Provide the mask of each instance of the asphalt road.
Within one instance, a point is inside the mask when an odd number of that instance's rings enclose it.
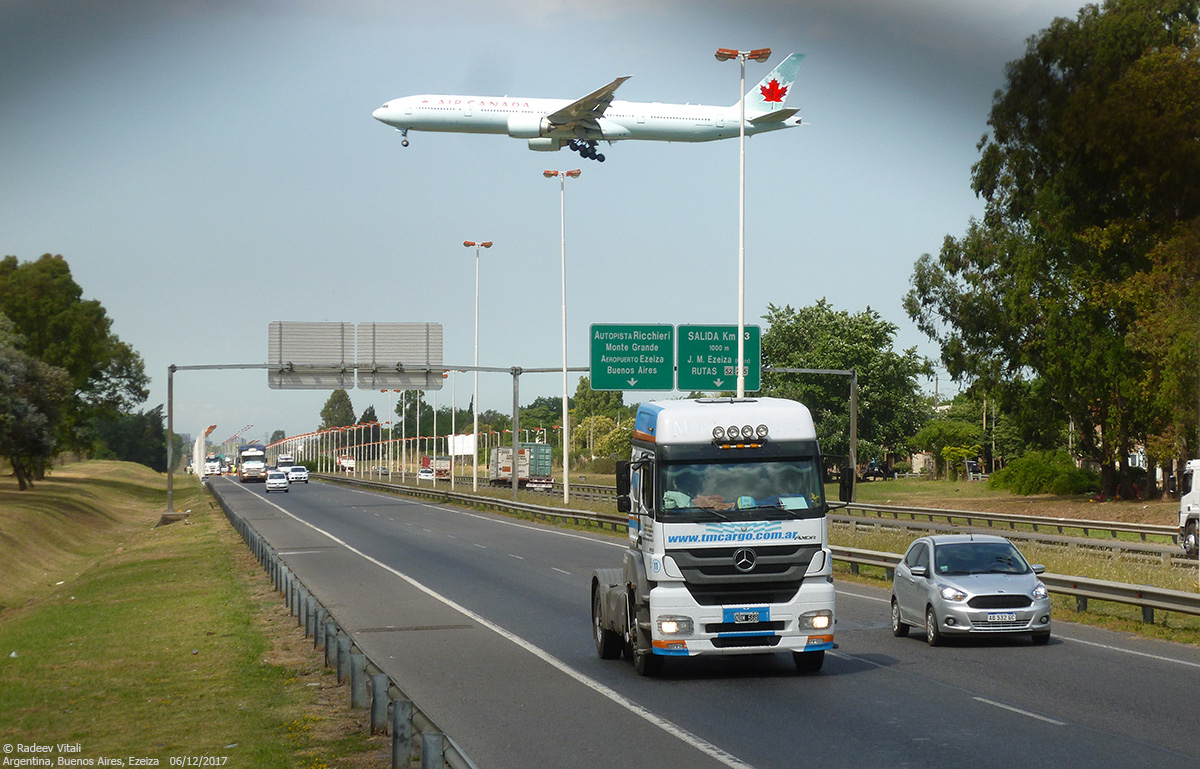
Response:
[[[629,662],[599,660],[590,635],[589,579],[593,568],[618,566],[623,539],[571,532],[461,509],[313,482],[265,497],[263,487],[220,479],[214,486],[257,528],[363,648],[482,767],[595,767],[637,764],[660,767],[982,767],[1200,767],[1200,737],[1194,703],[1200,690],[1200,650],[1072,624],[1057,616],[1050,644],[1036,647],[1025,638],[970,640],[932,649],[917,629],[905,640],[889,633],[887,591],[842,582],[837,591],[836,648],[817,676],[798,676],[788,654],[671,661],[660,679],[639,678]]]

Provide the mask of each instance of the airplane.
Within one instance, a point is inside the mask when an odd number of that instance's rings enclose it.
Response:
[[[574,102],[562,99],[423,94],[390,100],[372,112],[374,118],[402,132],[402,146],[409,146],[408,131],[502,134],[526,140],[531,151],[558,151],[564,146],[588,159],[604,162],[606,156],[596,151],[600,141],[642,140],[676,142],[704,142],[739,136],[739,104],[724,107],[684,104],[630,102],[613,99],[616,91],[630,76],[620,77]],[[799,109],[784,106],[804,54],[792,53],[745,95],[745,135],[750,135],[800,126]]]

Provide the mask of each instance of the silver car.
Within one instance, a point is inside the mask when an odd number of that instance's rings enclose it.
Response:
[[[273,470],[267,473],[265,485],[265,492],[276,491],[281,490],[287,492],[289,491],[289,483],[287,474],[281,471]]]
[[[290,483],[302,482],[306,484],[309,482],[309,472],[305,466],[299,465],[294,465],[287,470],[287,478]]]
[[[910,626],[924,627],[928,643],[936,647],[949,635],[985,634],[1030,634],[1035,644],[1047,643],[1051,633],[1051,611],[1048,590],[1037,576],[1046,570],[1042,565],[1029,565],[1014,545],[1005,538],[992,535],[969,534],[926,536],[913,542],[895,571],[891,601],[892,633],[898,637],[907,636]]]

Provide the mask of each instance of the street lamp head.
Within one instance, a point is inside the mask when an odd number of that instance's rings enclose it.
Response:
[[[479,244],[480,246],[484,248],[488,248],[492,247],[493,243],[494,242],[488,241],[487,242],[483,242]]]
[[[752,50],[748,55],[749,59],[760,62],[766,62],[769,58],[771,54],[771,48],[761,48]]]
[[[464,247],[472,247],[478,245],[473,241],[464,241],[463,243]]]
[[[738,57],[738,51],[733,49],[720,48],[716,51],[715,56],[718,61],[726,61]]]
[[[549,178],[553,178],[558,176],[559,172],[555,170],[545,170],[543,173],[544,177]]]
[[[568,171],[564,174],[570,178],[578,178],[581,174],[581,169],[576,169],[574,170]]]

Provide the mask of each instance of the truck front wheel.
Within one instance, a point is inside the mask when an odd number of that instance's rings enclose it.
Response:
[[[1193,558],[1197,557],[1198,551],[1198,547],[1200,547],[1200,538],[1198,538],[1197,525],[1196,521],[1190,521],[1186,526],[1183,543],[1183,548],[1187,556]]]
[[[620,657],[623,645],[623,639],[619,634],[603,627],[601,604],[601,590],[597,587],[593,590],[592,613],[595,646],[599,657],[603,659],[615,659]]]
[[[635,632],[637,641],[634,653],[634,666],[637,673],[642,676],[652,677],[658,675],[662,672],[664,660],[662,656],[654,654],[652,650],[650,622],[650,612],[647,606],[639,605],[636,612],[637,620]]]

